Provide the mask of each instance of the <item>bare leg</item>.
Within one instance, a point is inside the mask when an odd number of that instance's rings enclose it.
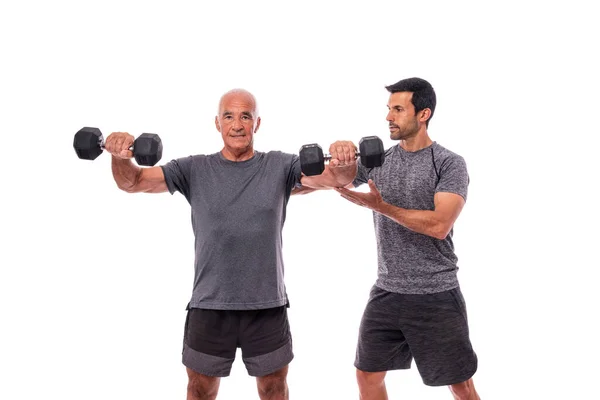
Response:
[[[288,366],[286,366],[281,369],[271,374],[257,378],[257,384],[259,396],[261,400],[289,400],[289,392],[286,379],[288,371]]]
[[[387,400],[388,398],[384,378],[385,380],[386,372],[367,372],[357,369],[356,374],[360,395],[360,400]]]
[[[187,369],[188,377],[187,400],[215,400],[217,395],[220,383],[220,378],[207,376],[196,372],[188,368]]]
[[[480,400],[479,396],[475,389],[473,379],[466,380],[468,381],[448,386],[453,395],[455,400]]]

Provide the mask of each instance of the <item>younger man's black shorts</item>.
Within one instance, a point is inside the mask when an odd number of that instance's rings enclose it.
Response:
[[[368,372],[377,372],[410,368],[413,357],[424,384],[432,386],[450,385],[466,381],[473,376],[477,369],[478,360],[470,342],[465,301],[459,288],[432,294],[401,294],[389,292],[373,286],[361,322],[355,364],[357,369]]]

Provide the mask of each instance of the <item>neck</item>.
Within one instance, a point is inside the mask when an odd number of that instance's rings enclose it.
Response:
[[[253,147],[249,147],[245,149],[241,150],[237,149],[229,149],[225,146],[221,151],[221,153],[225,159],[236,162],[244,161],[248,160],[254,156],[254,151]]]
[[[411,152],[415,152],[431,145],[433,142],[429,137],[426,131],[413,137],[404,140],[400,140],[399,145],[402,148],[406,151]]]

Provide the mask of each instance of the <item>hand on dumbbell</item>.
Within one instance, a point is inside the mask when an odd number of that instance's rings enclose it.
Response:
[[[356,147],[350,142],[342,141],[333,143],[330,149],[331,154],[324,155],[321,147],[317,144],[308,144],[303,146],[300,150],[300,159],[302,172],[307,176],[318,175],[324,171],[325,165],[325,160],[330,160],[335,159],[334,164],[341,165],[347,164],[358,157],[360,158],[362,165],[368,168],[380,167],[383,163],[385,154],[381,139],[375,136],[368,136],[361,139],[359,143],[359,148],[360,152],[356,153]]]
[[[355,164],[357,158],[358,150],[354,143],[350,141],[337,141],[330,145],[329,150],[329,155],[324,155],[324,159],[329,159],[329,165],[335,167],[340,167],[345,166],[351,164]]]
[[[98,128],[84,127],[75,134],[74,143],[74,148],[77,154],[80,159],[94,160],[105,150],[114,156],[123,159],[135,158],[138,165],[150,166],[154,166],[162,157],[163,146],[160,138],[157,134],[144,133],[134,140],[134,137],[125,132],[117,132],[109,135],[105,143],[101,132]]]
[[[134,136],[126,132],[112,132],[106,139],[104,145],[104,149],[112,155],[118,158],[123,159],[130,159],[134,157],[133,150],[133,145],[135,140]]]

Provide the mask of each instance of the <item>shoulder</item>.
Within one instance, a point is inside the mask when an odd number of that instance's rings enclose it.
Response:
[[[218,153],[206,154],[201,154],[191,155],[187,157],[188,161],[195,164],[201,163],[204,164],[210,164],[219,162],[221,158],[220,154],[217,152]]]
[[[266,160],[270,161],[288,163],[299,157],[297,155],[280,151],[273,150],[275,151],[269,151],[264,153],[260,152],[256,152],[258,156],[258,154],[262,154],[265,159]]]
[[[162,165],[163,169],[172,169],[170,168],[185,170],[189,170],[190,168],[194,168],[198,166],[202,166],[216,162],[218,159],[218,154],[205,155],[203,154],[199,154],[195,155],[190,155],[173,159],[166,163],[167,164]]]
[[[462,165],[466,166],[466,162],[464,157],[455,152],[450,150],[439,144],[436,141],[432,146],[436,159],[440,160],[441,164],[454,165]]]
[[[204,160],[212,158],[218,157],[218,153],[208,155],[200,154],[191,155],[175,158],[174,161],[193,161]]]

